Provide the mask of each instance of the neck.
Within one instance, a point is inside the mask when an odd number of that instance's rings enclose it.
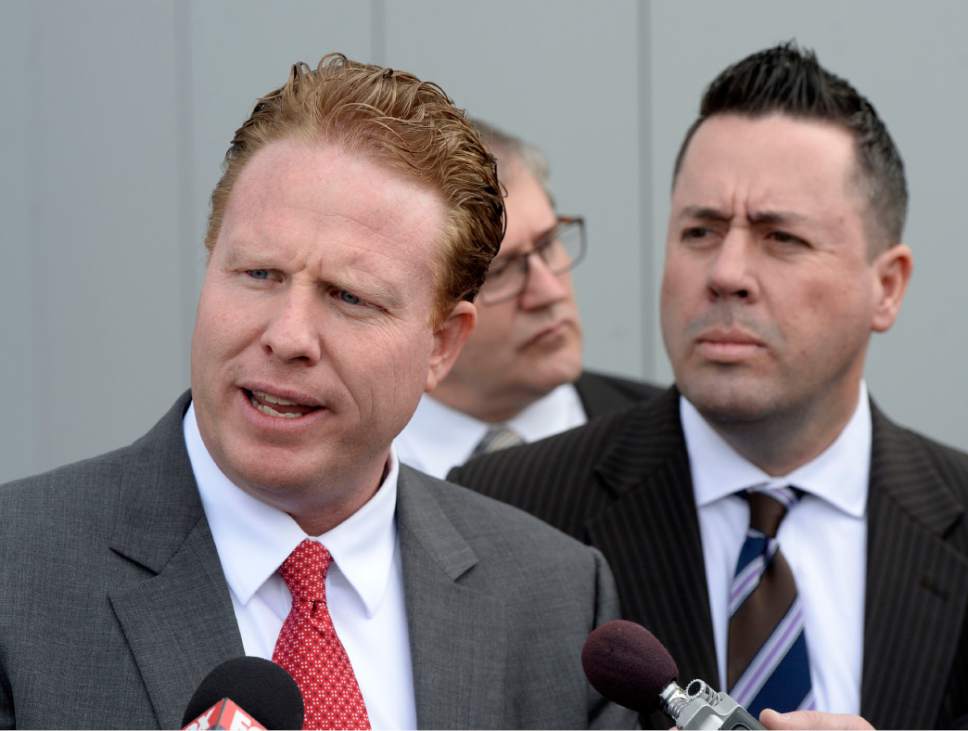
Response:
[[[772,477],[786,475],[816,458],[832,445],[850,421],[857,407],[860,388],[853,398],[831,403],[820,403],[782,413],[776,413],[765,419],[746,421],[723,419],[714,414],[701,413],[709,425],[739,454]]]
[[[323,484],[275,486],[271,487],[239,485],[258,499],[290,515],[307,535],[315,537],[335,528],[362,508],[378,491],[389,471],[389,460],[387,457],[382,464],[368,471],[354,474],[350,476],[344,473],[341,478]],[[358,487],[346,489],[349,484]]]
[[[545,394],[518,391],[511,392],[507,391],[490,393],[467,387],[459,383],[451,383],[445,380],[429,395],[444,405],[487,423],[505,422],[516,416]]]

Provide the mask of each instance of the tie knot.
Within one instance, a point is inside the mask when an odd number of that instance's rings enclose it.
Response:
[[[523,444],[525,440],[516,431],[504,424],[496,424],[490,427],[472,452],[471,457],[482,455]]]
[[[759,532],[770,538],[775,538],[779,527],[787,512],[799,499],[799,494],[790,486],[781,488],[774,488],[767,490],[746,490],[746,497],[749,503],[750,515],[750,528]]]
[[[332,557],[326,548],[316,541],[303,540],[293,551],[280,567],[280,573],[291,593],[294,601],[319,601],[325,599],[325,579]]]

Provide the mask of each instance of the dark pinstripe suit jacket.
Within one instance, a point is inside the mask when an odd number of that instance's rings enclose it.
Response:
[[[659,398],[543,441],[477,459],[452,472],[449,479],[523,508],[601,550],[614,569],[625,617],[646,625],[665,643],[679,663],[680,678],[716,678],[717,668],[699,529],[692,491],[689,462],[679,419],[678,394],[673,388]],[[868,552],[861,713],[878,728],[940,728],[966,724],[968,712],[968,526],[964,514],[968,498],[968,456],[895,425],[873,407],[873,438],[868,505]],[[667,728],[668,719],[642,718],[643,725]]]
[[[637,402],[654,398],[663,393],[663,389],[644,382],[592,371],[583,371],[575,383],[575,387],[588,420],[610,413],[627,408]]]

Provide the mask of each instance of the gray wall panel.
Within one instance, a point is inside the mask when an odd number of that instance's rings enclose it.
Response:
[[[0,92],[11,110],[0,122],[0,146],[8,173],[0,183],[8,280],[0,296],[4,317],[0,375],[8,386],[6,417],[0,425],[0,482],[126,443],[143,431],[188,383],[188,348],[204,261],[201,245],[210,192],[229,138],[260,93],[281,82],[293,60],[314,61],[328,49],[405,68],[442,84],[461,105],[543,146],[553,164],[553,184],[562,210],[585,213],[590,223],[591,257],[576,273],[589,365],[662,380],[669,379],[656,317],[672,156],[696,109],[700,90],[722,66],[760,47],[795,36],[869,94],[885,117],[906,159],[913,199],[907,237],[915,252],[916,273],[902,316],[892,332],[875,338],[867,374],[874,394],[895,418],[961,447],[968,447],[968,389],[963,387],[968,293],[959,280],[968,258],[956,219],[968,157],[965,141],[968,3],[940,0],[915,5],[862,0],[847,3],[739,2],[533,0],[370,2],[129,0],[8,0],[0,5]]]
[[[41,469],[127,443],[154,420],[170,394],[182,383],[185,348],[176,320],[166,315],[179,305],[180,290],[177,270],[172,265],[172,250],[177,244],[174,225],[176,180],[172,152],[176,145],[171,117],[176,92],[173,72],[171,6],[160,3],[133,4],[120,0],[83,3],[41,3],[34,5],[29,32],[35,40],[32,57],[36,64],[23,68],[32,80],[28,104],[32,122],[26,130],[28,221],[33,255],[30,366],[35,376],[28,403],[34,414],[32,469]]]
[[[29,102],[32,64],[32,6],[25,0],[18,0],[7,4],[0,27],[0,86],[8,112],[0,116],[0,157],[4,162],[5,174],[0,175],[0,212],[3,216],[2,241],[4,281],[0,291],[0,382],[6,385],[5,416],[0,422],[0,477],[27,474],[33,467],[34,434],[33,381],[32,355],[34,335],[31,316],[33,283],[32,277],[35,244],[29,224],[29,201],[27,181],[30,175],[27,131],[33,124],[33,110]]]

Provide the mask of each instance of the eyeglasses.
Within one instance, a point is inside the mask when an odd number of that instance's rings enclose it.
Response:
[[[583,258],[587,247],[583,217],[571,216],[558,216],[556,227],[536,241],[532,250],[497,259],[492,263],[479,294],[479,300],[484,304],[493,304],[515,298],[525,289],[529,275],[532,255],[537,255],[552,274],[558,276],[573,269]]]

